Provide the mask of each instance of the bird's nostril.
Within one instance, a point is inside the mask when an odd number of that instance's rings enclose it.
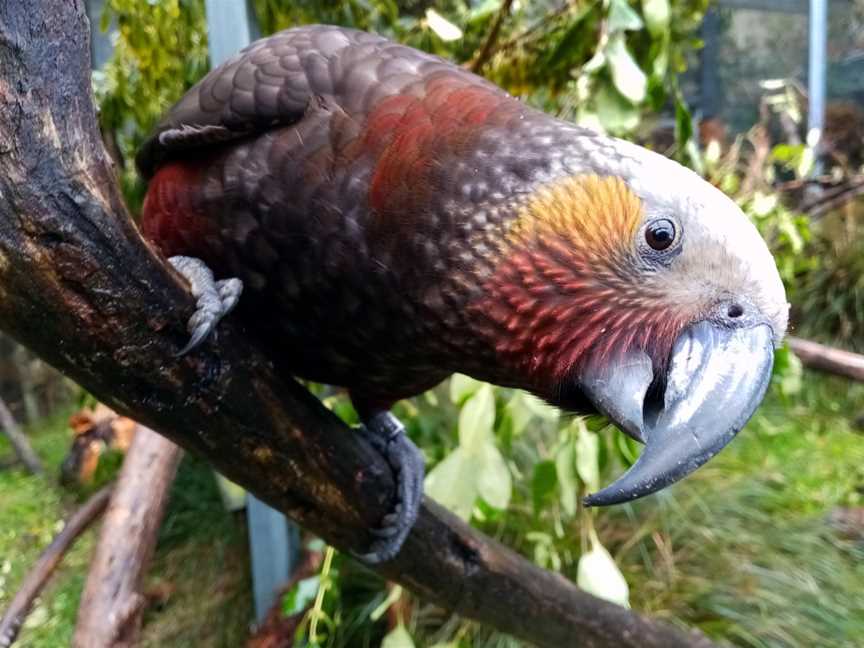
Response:
[[[731,318],[737,318],[741,317],[744,313],[743,307],[740,304],[734,303],[729,305],[727,312],[727,315]]]

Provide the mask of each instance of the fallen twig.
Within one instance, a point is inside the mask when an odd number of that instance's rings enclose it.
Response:
[[[139,425],[122,467],[98,540],[80,604],[73,645],[82,648],[113,648],[136,645],[145,598],[141,591],[142,579],[153,553],[169,493],[183,451],[171,441]]]
[[[811,341],[788,336],[787,341],[791,349],[806,367],[835,374],[858,381],[864,382],[864,355],[859,354],[831,347]]]
[[[494,53],[502,25],[504,20],[509,13],[514,0],[503,0],[500,8],[493,21],[493,23],[479,52],[470,63],[469,68],[473,73],[479,73],[487,62],[489,61]]]
[[[859,196],[864,195],[864,178],[857,178],[836,187],[826,190],[816,197],[808,201],[801,205],[800,210],[806,214],[813,218],[819,218],[828,212],[838,208],[850,202]]]
[[[33,602],[42,590],[53,572],[74,542],[104,510],[111,496],[112,486],[106,486],[93,495],[89,500],[70,517],[63,529],[43,552],[34,566],[25,579],[0,621],[0,648],[8,648],[15,640],[29,612]]]
[[[15,452],[19,459],[32,474],[43,474],[44,470],[38,457],[33,450],[26,436],[21,430],[4,400],[0,397],[0,427],[7,437]]]

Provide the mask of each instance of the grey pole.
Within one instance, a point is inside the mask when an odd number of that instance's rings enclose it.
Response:
[[[254,13],[250,4],[245,0],[205,0],[205,6],[207,21],[210,67],[215,67],[260,36]]]
[[[809,19],[808,91],[809,97],[808,129],[807,142],[814,150],[816,161],[813,172],[817,175],[821,173],[820,144],[825,121],[826,93],[827,26],[827,0],[810,0]]]
[[[261,622],[275,601],[277,592],[288,580],[298,560],[300,539],[298,528],[282,514],[266,505],[251,494],[247,494],[247,513],[255,610],[256,620]],[[210,65],[214,67],[229,58],[259,36],[254,14],[248,0],[205,0],[207,22]]]
[[[87,0],[86,5],[86,11],[90,23],[91,45],[91,60],[93,69],[98,70],[102,68],[112,55],[113,51],[112,35],[116,30],[116,26],[112,23],[109,27],[107,32],[103,32],[100,28],[101,19],[104,8],[105,0]]]

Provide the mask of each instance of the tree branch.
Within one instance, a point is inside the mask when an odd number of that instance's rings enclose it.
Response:
[[[71,516],[62,530],[40,556],[37,562],[27,576],[0,621],[0,648],[7,648],[13,644],[30,610],[32,604],[65,554],[75,541],[104,510],[111,496],[112,486],[106,486],[88,499],[86,503]]]
[[[0,427],[7,437],[15,452],[19,459],[32,474],[43,474],[44,471],[40,460],[32,448],[26,435],[22,432],[15,419],[4,400],[0,397]]]
[[[864,178],[857,176],[850,179],[838,186],[827,189],[815,198],[803,203],[800,207],[800,211],[808,215],[812,218],[819,218],[831,211],[837,209],[854,200],[859,196],[864,195]]]
[[[513,0],[503,0],[501,6],[494,19],[492,25],[480,50],[470,63],[469,68],[472,72],[479,74],[482,69],[491,58],[494,53],[496,44],[505,18],[510,12]]]
[[[137,645],[145,598],[140,591],[145,571],[153,554],[168,497],[183,451],[169,440],[139,425],[126,456],[101,528],[82,597],[72,645],[82,648],[107,648]]]
[[[0,0],[0,193],[0,326],[106,403],[204,457],[235,482],[342,550],[362,550],[369,542],[368,528],[377,526],[392,504],[393,476],[383,458],[294,381],[279,374],[230,317],[220,325],[218,335],[189,357],[175,357],[187,338],[184,325],[194,306],[182,283],[145,244],[127,214],[99,135],[92,105],[86,20],[81,0]],[[435,603],[543,646],[628,647],[639,648],[711,645],[707,640],[649,621],[625,609],[586,594],[561,577],[542,570],[474,530],[428,500],[400,555],[377,570]]]
[[[805,366],[817,370],[831,373],[858,381],[864,382],[864,355],[859,354],[831,347],[807,340],[793,337],[787,337],[788,345]]]

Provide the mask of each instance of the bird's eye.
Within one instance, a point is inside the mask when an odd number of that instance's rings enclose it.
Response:
[[[674,223],[668,219],[657,219],[649,223],[645,230],[645,239],[649,246],[655,250],[661,251],[665,250],[671,246],[675,239],[676,231]]]

